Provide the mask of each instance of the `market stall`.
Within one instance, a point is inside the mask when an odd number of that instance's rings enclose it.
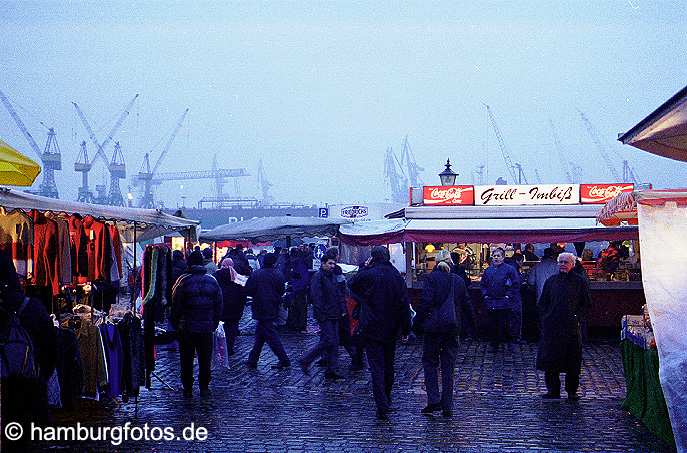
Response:
[[[585,255],[584,265],[590,279],[594,304],[589,315],[590,327],[617,330],[622,314],[638,313],[644,301],[639,272],[636,226],[607,227],[596,222],[596,215],[600,207],[599,201],[611,198],[613,194],[633,189],[631,184],[597,184],[583,185],[565,184],[561,185],[501,186],[439,186],[425,187],[425,197],[421,205],[410,206],[388,215],[389,220],[352,225],[342,225],[340,229],[343,244],[360,245],[403,243],[406,257],[406,280],[411,291],[419,290],[422,273],[431,271],[436,263],[435,258],[440,250],[446,250],[453,254],[453,262],[462,263],[472,282],[471,291],[479,313],[481,305],[479,282],[481,275],[488,263],[491,248],[498,244],[506,248],[508,255],[516,254],[517,247],[527,244],[536,245],[539,251],[550,244],[566,243],[571,252],[575,243],[580,249],[577,255]],[[598,259],[593,259],[609,241],[626,241],[630,243],[630,256],[619,261],[617,268],[610,272],[601,269]],[[528,272],[537,262],[523,260],[519,267],[526,282]],[[442,204],[435,203],[432,195],[443,196],[459,202]],[[537,198],[537,194],[548,194],[547,198]],[[524,299],[531,298],[531,294],[523,294]]]
[[[118,293],[122,286],[136,286],[127,280],[124,265],[137,269],[137,257],[133,254],[133,263],[126,263],[125,246],[146,239],[151,239],[173,231],[183,231],[189,239],[195,239],[198,222],[173,216],[154,210],[95,205],[48,198],[0,187],[0,248],[11,257],[26,294],[43,302],[58,328],[58,363],[59,385],[62,390],[60,403],[68,407],[81,395],[95,398],[138,396],[138,387],[143,384],[143,359],[136,359],[146,351],[146,359],[152,356],[155,322],[164,302],[160,299],[171,287],[164,265],[166,246],[152,246],[144,252],[144,266],[140,266],[145,332],[141,329],[140,311],[132,304],[119,304]],[[149,376],[154,368],[154,360],[148,359],[144,367]],[[115,364],[110,361],[111,357],[123,358]]]

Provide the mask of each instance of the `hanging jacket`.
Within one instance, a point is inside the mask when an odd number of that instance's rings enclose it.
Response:
[[[59,294],[60,290],[60,286],[59,271],[60,265],[58,243],[58,228],[56,222],[48,218],[42,213],[38,211],[33,211],[34,225],[34,245],[33,249],[34,265],[34,278],[33,283],[37,286],[46,286],[50,287],[53,295]]]
[[[71,283],[72,279],[71,245],[68,221],[61,216],[50,213],[45,215],[56,223],[58,230],[58,246],[59,268],[59,279],[61,284],[64,285]]]
[[[89,279],[94,280],[109,280],[110,272],[110,267],[112,262],[111,251],[111,240],[108,228],[105,224],[95,219],[92,216],[88,215],[84,217],[83,225],[88,239],[88,247],[87,251],[88,255]]]
[[[0,208],[0,248],[10,252],[17,274],[23,277],[33,273],[32,251],[33,243],[33,229],[31,224],[31,220],[27,215],[20,211],[15,211],[8,213],[2,208]]]
[[[112,257],[112,261],[113,265],[116,269],[118,277],[113,281],[119,280],[123,277],[122,266],[122,244],[120,235],[116,225],[110,223],[108,226],[112,247],[114,251],[114,256]]]
[[[88,277],[88,254],[87,250],[88,238],[86,235],[83,224],[83,219],[79,214],[75,214],[69,217],[69,228],[71,248],[72,271],[73,277]]]

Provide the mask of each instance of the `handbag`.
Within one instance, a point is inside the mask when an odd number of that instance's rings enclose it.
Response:
[[[428,316],[423,324],[424,330],[427,333],[449,333],[457,328],[457,320],[455,308],[455,297],[454,292],[455,286],[454,279],[452,276],[451,281],[451,288],[447,296],[440,305],[434,307],[434,308]]]

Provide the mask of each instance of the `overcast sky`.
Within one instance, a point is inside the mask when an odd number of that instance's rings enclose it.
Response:
[[[3,27],[0,87],[12,100],[41,147],[46,133],[39,121],[55,126],[62,151],[63,171],[56,176],[62,198],[75,199],[80,179],[72,169],[82,140],[89,140],[70,103],[78,102],[102,138],[121,109],[138,92],[141,96],[117,138],[122,144],[129,175],[139,171],[144,153],[150,151],[153,162],[184,109],[190,108],[189,116],[161,167],[162,171],[209,169],[215,152],[222,168],[246,167],[255,176],[261,156],[276,200],[316,203],[383,201],[383,153],[391,145],[397,152],[406,133],[427,184],[436,184],[444,161],[450,156],[461,182],[471,183],[474,167],[486,163],[490,182],[508,173],[482,103],[490,104],[513,160],[522,162],[530,181],[536,168],[544,182],[566,182],[553,142],[549,120],[554,121],[564,153],[582,167],[586,182],[613,180],[579,117],[578,109],[588,115],[621,173],[623,158],[628,159],[641,179],[660,187],[686,185],[687,165],[620,145],[615,139],[687,84],[687,10],[683,1],[610,0],[606,1],[550,1],[455,2],[311,2],[111,2],[0,2]],[[211,192],[211,182],[168,183],[160,194],[167,206],[176,206],[185,195],[187,206]],[[0,109],[0,137],[36,158],[5,109]],[[258,195],[254,176],[240,182],[242,196]],[[91,180],[102,183],[106,173],[100,163]]]

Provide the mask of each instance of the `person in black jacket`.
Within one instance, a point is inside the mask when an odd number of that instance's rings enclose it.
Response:
[[[366,265],[351,281],[350,286],[352,291],[360,301],[359,330],[364,342],[373,385],[373,393],[377,409],[377,418],[387,421],[391,403],[391,395],[394,379],[395,346],[399,336],[408,334],[410,330],[410,308],[404,280],[390,262],[390,255],[385,246],[374,246]]]
[[[246,284],[246,294],[252,297],[252,318],[257,321],[254,344],[246,363],[247,368],[255,369],[263,346],[266,342],[280,361],[272,367],[278,369],[290,367],[290,361],[284,349],[274,323],[278,316],[278,311],[285,289],[285,280],[282,274],[274,268],[277,258],[275,254],[268,254],[264,261],[264,267],[252,273]]]
[[[172,282],[176,282],[179,277],[186,272],[188,267],[185,260],[183,252],[179,250],[174,250],[172,253]]]
[[[221,263],[221,267],[214,275],[219,284],[222,291],[223,299],[223,310],[221,319],[224,323],[224,329],[226,340],[228,355],[233,355],[236,338],[239,332],[239,322],[243,315],[246,299],[245,288],[237,283],[238,272],[233,268],[234,264],[232,258],[225,258]]]
[[[196,352],[198,353],[199,371],[198,377],[201,397],[209,396],[209,385],[211,378],[211,362],[213,343],[213,334],[219,323],[223,308],[222,292],[219,285],[214,277],[206,274],[206,268],[203,263],[203,255],[198,251],[194,251],[189,256],[187,261],[189,266],[188,271],[179,278],[173,288],[172,299],[171,322],[179,333],[181,376],[185,397],[192,397],[193,375],[193,363]]]
[[[425,275],[421,301],[417,308],[416,325],[421,326],[424,332],[423,353],[422,358],[428,402],[427,406],[421,410],[422,414],[431,414],[436,411],[442,410],[442,415],[446,417],[452,417],[454,372],[455,360],[458,348],[458,337],[460,333],[462,306],[469,303],[469,296],[463,279],[452,273],[449,264],[442,261],[437,266],[434,271]],[[440,395],[438,385],[438,370],[441,364],[442,390]],[[442,310],[444,303],[450,299],[452,313]]]
[[[325,379],[334,380],[341,378],[337,371],[339,336],[339,325],[345,312],[343,296],[339,289],[334,271],[336,264],[334,257],[330,256],[325,256],[321,264],[320,270],[313,275],[310,286],[310,294],[315,317],[320,326],[320,342],[312,348],[299,360],[299,364],[304,373],[308,372],[309,365],[318,357],[323,354],[327,364]]]

